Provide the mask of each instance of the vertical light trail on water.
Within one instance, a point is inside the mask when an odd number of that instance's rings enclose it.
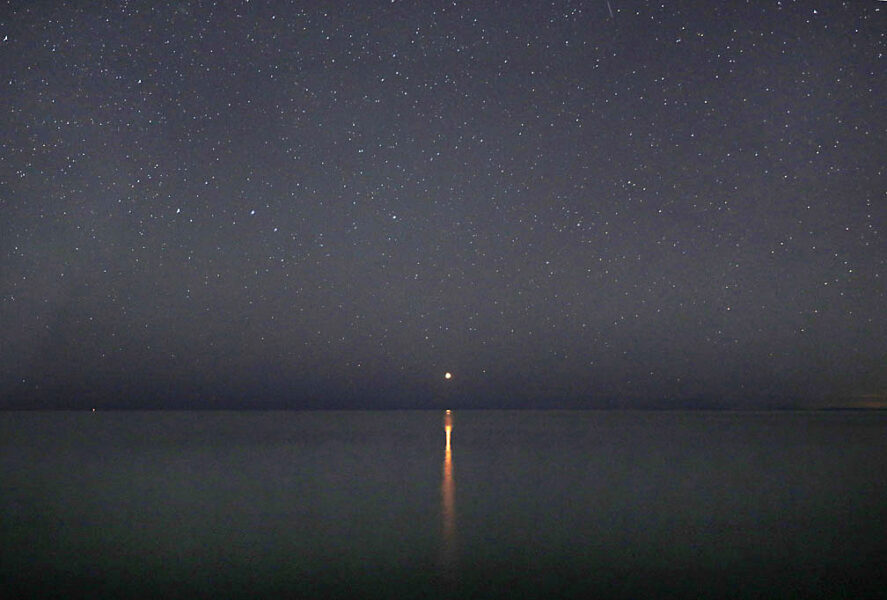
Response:
[[[454,576],[456,557],[456,540],[455,493],[455,486],[453,474],[452,446],[451,442],[452,426],[452,412],[448,409],[445,415],[445,446],[441,490],[441,506],[443,543],[442,548],[442,566],[444,578],[450,579]]]

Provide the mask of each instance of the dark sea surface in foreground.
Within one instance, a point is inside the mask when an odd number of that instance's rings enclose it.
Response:
[[[359,598],[682,598],[884,598],[887,549],[887,415],[883,412],[705,412],[461,411],[452,413],[450,447],[446,443],[444,412],[436,411],[384,412],[0,412],[0,597]]]

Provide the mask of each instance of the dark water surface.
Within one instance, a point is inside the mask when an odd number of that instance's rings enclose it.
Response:
[[[443,412],[41,412],[0,414],[0,597],[112,597],[571,598],[707,597],[712,598],[883,598],[887,557],[887,414],[872,412],[666,412],[462,411],[450,415],[452,430],[448,449]]]

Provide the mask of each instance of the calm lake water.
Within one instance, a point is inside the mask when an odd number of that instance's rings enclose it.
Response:
[[[388,412],[0,412],[0,597],[112,597],[571,598],[709,597],[714,598],[857,598],[883,596],[887,555],[887,414],[872,412],[678,412],[488,411],[396,411]]]

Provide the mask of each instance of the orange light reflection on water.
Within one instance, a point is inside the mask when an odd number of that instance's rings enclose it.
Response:
[[[442,556],[444,572],[451,575],[455,565],[456,527],[455,508],[455,485],[453,475],[453,468],[451,435],[453,426],[451,411],[447,410],[445,417],[445,447],[441,491],[442,504],[441,509],[442,518],[443,540]]]

